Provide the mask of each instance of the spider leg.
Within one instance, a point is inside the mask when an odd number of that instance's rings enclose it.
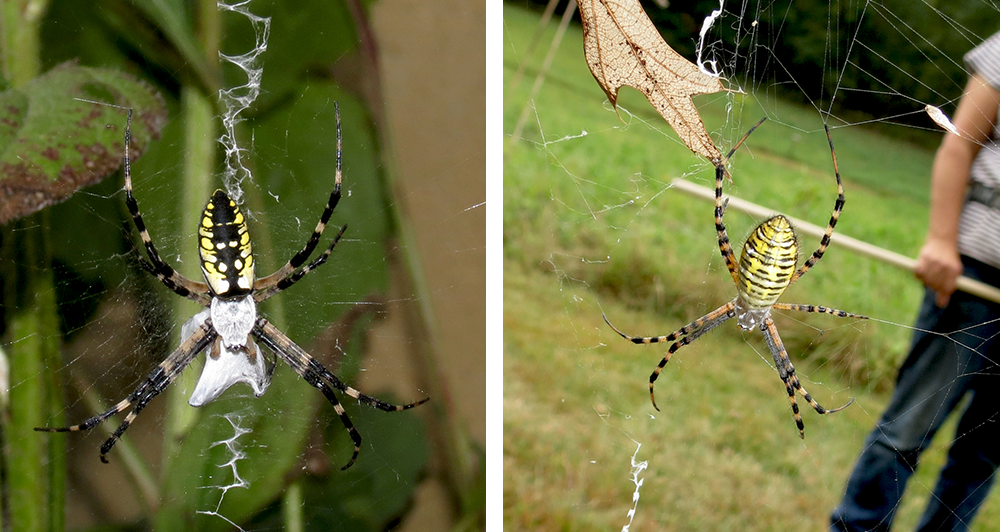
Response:
[[[653,392],[655,381],[673,354],[682,347],[686,345],[735,316],[735,300],[716,309],[666,336],[650,337],[634,337],[626,335],[611,324],[606,315],[602,315],[609,326],[622,337],[636,344],[648,344],[674,341],[681,338],[670,346],[667,353],[650,376],[649,384],[651,401],[655,409],[659,411]]]
[[[832,409],[826,409],[813,399],[810,395],[801,385],[794,368],[784,347],[772,318],[768,315],[762,325],[765,340],[770,350],[779,375],[784,383],[788,394],[796,424],[800,433],[800,437],[804,439],[804,426],[795,397],[796,389],[813,408],[818,414],[828,414],[842,410],[854,402],[853,397],[845,405]]]
[[[717,317],[720,312],[724,314],[735,307],[735,302],[730,302],[682,327],[666,336],[661,336],[639,337],[630,336],[621,331],[609,321],[606,314],[602,313],[603,320],[618,334],[625,339],[637,344],[647,344],[669,342],[688,335],[701,328],[708,322]]]
[[[673,354],[682,347],[694,341],[699,337],[717,327],[729,319],[735,316],[735,301],[722,306],[685,327],[690,328],[691,332],[670,346],[667,353],[652,372],[649,379],[649,389],[651,402],[656,410],[660,410],[656,404],[654,393],[654,383]]]
[[[719,248],[725,263],[735,283],[738,283],[738,265],[723,220],[723,215],[728,201],[723,202],[722,195],[722,186],[725,173],[725,164],[720,162],[716,167],[715,214],[715,224],[717,232]]]
[[[821,259],[829,245],[832,233],[841,213],[845,201],[844,192],[833,143],[830,135],[828,126],[824,123],[824,127],[831,152],[838,191],[838,195],[833,212],[829,221],[828,226],[820,242],[820,246],[803,265],[799,268],[791,278],[789,284],[794,282],[803,275]]]
[[[723,160],[716,163],[715,221],[720,251],[727,267],[735,283],[739,284],[738,277],[738,264],[731,245],[723,220],[724,213],[728,200],[722,201],[722,189],[724,177],[727,173],[725,166],[726,162],[752,133],[765,121],[766,116],[757,123],[736,143]]]
[[[334,102],[337,136],[335,184],[319,222],[303,248],[298,252],[283,266],[272,274],[257,280],[254,285],[255,291],[261,292],[256,299],[259,302],[291,285],[311,270],[325,262],[325,257],[321,260],[315,261],[293,280],[286,283],[282,289],[270,290],[290,276],[307,260],[316,247],[335,208],[341,197],[342,172],[341,167],[342,140],[339,104]],[[326,255],[328,256],[336,244],[336,240],[328,249]],[[345,225],[336,239],[338,240],[346,227]],[[267,291],[265,296],[263,291]]]
[[[140,265],[171,290],[179,295],[193,300],[207,306],[209,301],[207,285],[187,278],[177,272],[168,264],[161,259],[145,225],[133,193],[131,176],[129,151],[130,143],[130,130],[132,111],[129,108],[124,140],[124,168],[126,199],[126,204],[146,249],[148,261],[137,252],[137,256],[141,258]]]
[[[820,306],[797,304],[775,303],[772,307],[773,309],[793,311],[798,311],[810,313],[824,313],[843,318],[869,319],[868,316],[846,312],[846,311]]]
[[[308,273],[325,263],[334,250],[335,247],[347,229],[346,223],[340,230],[328,248],[318,257],[300,270],[294,271],[291,274],[281,278],[273,285],[255,292],[254,297],[256,302],[260,302],[269,298],[277,293],[286,289],[298,281]]]
[[[362,439],[337,397],[334,388],[361,402],[384,411],[400,411],[415,407],[429,400],[429,397],[406,405],[396,405],[376,399],[348,386],[264,318],[259,318],[252,334],[282,359],[307,382],[321,391],[331,404],[348,432],[354,444],[354,451],[352,457],[342,470],[349,468],[356,460],[360,451]]]
[[[141,411],[153,398],[164,390],[195,357],[216,338],[217,334],[210,324],[210,319],[197,329],[170,355],[127,397],[103,413],[88,419],[78,425],[54,428],[46,427],[35,428],[36,431],[49,432],[73,432],[91,429],[111,417],[132,407],[132,409],[110,437],[101,446],[100,457],[102,462],[108,463],[106,456]]]
[[[190,281],[190,286],[196,290],[193,292],[187,288],[176,284],[174,277],[180,277],[179,275],[166,277],[144,256],[143,255],[130,237],[125,237],[130,247],[130,251],[135,258],[141,268],[158,279],[162,283],[174,292],[182,296],[193,300],[207,307],[210,303],[210,297],[207,295],[208,291],[208,284]]]

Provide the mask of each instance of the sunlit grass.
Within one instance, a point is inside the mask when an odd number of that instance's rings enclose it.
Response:
[[[529,75],[515,91],[505,93],[504,210],[504,530],[614,530],[626,524],[635,486],[629,481],[630,457],[641,442],[637,460],[649,460],[632,530],[821,530],[838,499],[865,437],[882,410],[898,364],[907,349],[922,289],[911,274],[835,248],[781,300],[830,306],[868,315],[890,323],[843,320],[827,316],[779,315],[777,323],[805,387],[826,407],[857,399],[852,407],[831,416],[819,416],[801,401],[807,439],[799,440],[784,391],[759,332],[745,334],[729,323],[677,353],[657,382],[658,413],[649,404],[647,381],[666,346],[642,347],[623,341],[602,323],[602,311],[625,332],[638,335],[666,334],[736,295],[718,252],[711,205],[670,190],[670,180],[678,176],[712,187],[713,168],[685,148],[639,94],[624,88],[619,102],[626,125],[607,106],[583,59],[579,28],[569,30],[545,84],[533,101],[521,138],[510,138],[554,28],[541,38],[542,49],[529,57],[525,50],[538,15],[507,5],[504,12],[505,84],[523,62]],[[726,192],[825,227],[836,196],[830,155],[818,113],[769,99],[762,107],[752,96],[705,96],[697,101],[714,140],[725,150],[761,115],[770,117],[733,160],[733,183]],[[930,152],[830,119],[848,200],[837,231],[910,256],[916,255],[926,229]],[[927,454],[896,517],[898,528],[913,527],[928,497],[954,429],[948,424]],[[736,247],[756,221],[733,211],[725,218]],[[983,510],[976,528],[986,530],[1000,522],[1000,507],[995,502]],[[803,240],[803,255],[812,251],[818,242]]]

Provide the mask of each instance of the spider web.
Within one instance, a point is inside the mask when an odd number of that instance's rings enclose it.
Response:
[[[204,489],[220,491],[218,503],[213,510],[198,510],[198,514],[216,516],[242,532],[244,530],[234,522],[220,513],[224,499],[229,490],[236,488],[249,489],[251,484],[240,476],[237,466],[239,461],[245,459],[246,455],[238,441],[241,436],[252,431],[241,426],[242,416],[230,411],[222,416],[231,424],[233,431],[233,436],[225,440],[214,442],[211,447],[224,446],[230,457],[228,461],[218,466],[221,470],[228,468],[232,476],[232,483],[225,485],[216,485],[204,486]]]
[[[260,92],[263,70],[262,57],[267,48],[270,31],[270,18],[258,16],[249,11],[250,0],[232,4],[219,1],[217,5],[219,11],[235,13],[246,17],[252,25],[255,42],[254,48],[245,54],[231,55],[219,52],[220,59],[237,67],[246,74],[247,82],[243,85],[219,90],[219,100],[225,109],[222,118],[224,133],[218,140],[225,150],[225,164],[223,180],[227,193],[234,202],[241,204],[243,200],[242,182],[253,178],[251,171],[245,166],[242,157],[246,150],[240,146],[236,134],[236,125],[241,121],[240,114],[252,106]],[[227,494],[234,488],[250,489],[250,482],[241,477],[238,467],[240,461],[246,458],[238,439],[253,430],[240,425],[245,419],[233,413],[228,413],[223,416],[231,425],[234,432],[232,437],[211,443],[211,447],[222,446],[229,455],[227,460],[218,467],[231,470],[232,479],[230,484],[204,487],[220,490],[219,501],[213,510],[197,510],[202,514],[216,516],[242,531],[239,526],[220,512]]]
[[[728,323],[675,353],[655,384],[660,413],[650,406],[645,383],[669,344],[640,347],[624,342],[600,320],[602,311],[622,331],[636,336],[665,335],[735,297],[735,290],[719,254],[710,203],[687,196],[672,187],[674,177],[714,189],[714,168],[690,153],[638,92],[622,89],[616,115],[586,68],[578,24],[568,24],[560,40],[561,3],[544,30],[537,30],[543,3],[509,2],[504,9],[505,302],[505,489],[518,494],[518,505],[505,504],[505,524],[548,522],[587,528],[760,530],[825,529],[865,438],[883,412],[897,368],[907,352],[923,290],[911,274],[833,245],[821,261],[781,297],[782,302],[818,304],[872,316],[868,322],[776,311],[776,323],[804,387],[826,408],[856,401],[837,415],[818,416],[799,398],[806,434],[800,442],[780,382],[759,332],[745,333]],[[943,134],[924,112],[928,104],[952,113],[967,80],[961,56],[995,32],[1000,13],[995,3],[970,3],[947,11],[930,2],[738,2],[702,3],[703,13],[666,16],[686,6],[643,6],[664,31],[687,28],[687,41],[667,43],[709,71],[717,69],[733,92],[695,98],[714,143],[725,153],[761,116],[768,118],[733,158],[725,193],[825,227],[836,196],[831,157],[822,126],[829,124],[847,200],[836,231],[914,258],[926,236],[930,162]],[[941,428],[896,509],[895,528],[913,528],[926,504],[955,431],[954,418]],[[736,253],[749,230],[761,221],[730,209],[725,219]],[[976,525],[992,530],[1000,521],[1000,499],[994,493],[981,508]],[[818,239],[800,236],[800,261],[818,245]],[[793,54],[812,56],[817,69],[792,66]],[[887,166],[903,167],[908,180],[894,178]],[[655,504],[638,504],[639,487]],[[649,462],[641,483],[634,468]],[[536,441],[535,451],[511,442]],[[569,493],[551,491],[570,484]]]
[[[364,332],[387,313],[387,307],[415,298],[412,294],[386,294],[388,202],[379,179],[378,143],[359,100],[321,75],[302,83],[305,92],[279,104],[292,108],[277,125],[264,122],[251,101],[272,86],[262,75],[268,31],[267,20],[250,15],[253,3],[218,4],[224,18],[240,18],[233,11],[248,16],[252,53],[228,57],[246,75],[246,84],[220,93],[227,111],[223,119],[227,131],[219,141],[225,146],[227,166],[222,180],[233,198],[241,194],[229,186],[248,190],[243,210],[249,217],[260,275],[274,270],[305,243],[330,193],[333,177],[336,131],[333,102],[339,102],[344,123],[344,195],[322,240],[320,250],[329,243],[341,223],[351,224],[329,264],[271,302],[285,305],[282,330],[335,373],[361,389],[383,399],[417,400],[427,393],[408,384],[386,397],[386,379],[400,376],[391,363],[368,361],[360,368],[361,354],[413,342],[398,324],[368,336]],[[169,397],[175,390],[185,404],[179,410],[197,412],[199,425],[184,439],[195,440],[212,435],[195,453],[177,458],[178,470],[191,462],[211,462],[189,492],[201,492],[198,522],[244,525],[248,517],[231,514],[232,499],[245,500],[248,492],[268,493],[268,482],[286,483],[280,474],[260,482],[261,462],[277,463],[303,477],[340,481],[341,488],[324,491],[330,499],[318,502],[309,494],[298,502],[305,512],[355,518],[357,528],[372,527],[405,511],[404,490],[411,493],[425,464],[427,450],[423,427],[415,415],[369,411],[346,396],[341,400],[364,439],[358,462],[344,474],[339,471],[353,451],[348,437],[322,394],[309,386],[299,401],[276,401],[274,386],[259,400],[244,386],[235,386],[217,402],[197,411],[185,405],[192,385],[178,381],[151,402],[108,456],[112,466],[101,465],[96,455],[107,434],[95,429],[87,434],[59,435],[79,459],[78,485],[95,485],[93,492],[110,493],[123,502],[107,503],[87,490],[71,488],[72,507],[90,504],[91,515],[137,520],[139,515],[155,515],[155,509],[135,507],[130,481],[121,474],[130,447],[138,448],[137,459],[158,454],[163,431],[175,423],[167,417]],[[170,311],[177,299],[139,270],[114,240],[60,238],[56,246],[83,248],[87,260],[58,279],[59,287],[68,291],[111,270],[113,284],[92,286],[83,304],[102,302],[90,322],[68,324],[71,337],[65,365],[53,369],[66,381],[78,380],[67,397],[66,424],[74,423],[111,405],[94,406],[88,399],[99,396],[113,403],[131,392],[180,341],[180,323],[196,309]],[[195,245],[192,235],[178,234],[172,223],[188,215],[174,211],[169,200],[181,197],[174,175],[180,174],[185,146],[176,127],[157,144],[166,157],[151,150],[133,166],[136,196],[152,237],[166,261],[181,269],[187,266],[178,253]],[[107,183],[78,195],[85,203],[67,204],[58,219],[70,211],[86,220],[74,225],[118,229],[123,195],[112,178]],[[282,462],[283,452],[262,437],[261,418],[308,425],[314,440],[298,441],[301,464]],[[478,207],[478,202],[453,212],[439,212],[442,231]],[[465,297],[458,278],[434,296]],[[303,386],[301,379],[279,360],[276,376]],[[234,129],[241,120],[251,121],[248,138],[236,138]],[[330,331],[325,358],[313,339]],[[420,443],[402,451],[388,442],[396,439]],[[377,375],[374,384],[357,383],[366,369]],[[148,473],[154,484],[159,474],[155,458]],[[265,224],[275,242],[263,242],[261,225]],[[260,132],[269,127],[285,134],[266,137]],[[278,324],[272,307],[263,309],[262,314]],[[185,373],[198,375],[201,356]],[[113,430],[123,416],[117,416],[103,424]],[[206,198],[191,198],[199,212]],[[455,245],[454,255],[474,251]],[[369,503],[381,511],[364,516]],[[77,522],[75,528],[91,526],[86,519]],[[254,204],[254,191],[265,205]],[[153,505],[164,502],[151,496]],[[88,279],[70,277],[77,272]]]

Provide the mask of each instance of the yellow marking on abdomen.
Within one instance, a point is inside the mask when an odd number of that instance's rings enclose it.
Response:
[[[210,199],[204,211],[201,227],[199,227],[201,267],[214,296],[233,297],[246,294],[251,290],[255,279],[252,256],[252,248],[245,218],[236,204],[222,190],[217,190]]]
[[[739,298],[747,308],[754,309],[767,308],[773,305],[790,283],[791,277],[796,270],[798,250],[795,234],[788,219],[781,215],[777,215],[762,223],[752,231],[743,248],[739,262],[737,290]]]

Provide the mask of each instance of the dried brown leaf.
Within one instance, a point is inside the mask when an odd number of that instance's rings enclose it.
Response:
[[[692,95],[713,93],[725,90],[719,78],[706,74],[667,45],[637,0],[578,0],[583,24],[585,55],[592,74],[606,93],[610,104],[615,105],[619,88],[624,85],[633,87],[643,93],[658,112],[671,126],[690,149],[711,161],[721,161],[721,154],[708,135],[692,99]]]

